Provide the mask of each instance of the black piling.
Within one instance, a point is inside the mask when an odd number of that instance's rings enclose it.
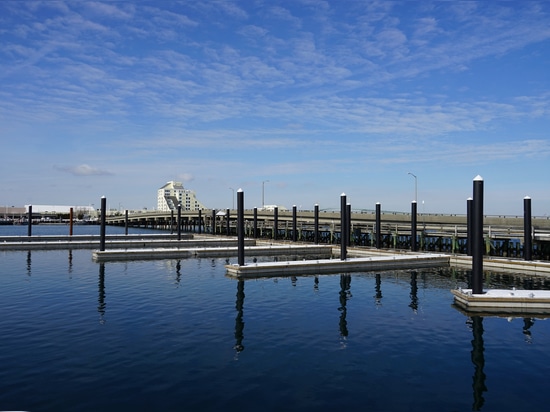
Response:
[[[226,210],[226,232],[227,236],[230,236],[230,210],[228,207]]]
[[[473,200],[470,196],[467,200],[467,254],[468,256],[472,256],[472,216]]]
[[[274,211],[273,209],[274,215],[273,229],[272,238],[273,240],[277,240],[278,228],[278,207],[274,207]]]
[[[174,212],[175,211],[171,210],[170,219],[170,234],[173,234],[174,224]]]
[[[106,197],[102,195],[101,200],[101,205],[100,214],[101,212],[100,221],[100,251],[105,251],[105,247],[106,227]]]
[[[29,237],[32,236],[32,205],[29,205],[28,210],[28,222],[27,233]]]
[[[237,194],[237,224],[238,246],[238,265],[243,267],[245,258],[244,255],[244,246],[245,244],[244,239],[245,235],[244,224],[244,193],[242,189],[238,189]]]
[[[483,193],[484,185],[483,178],[478,175],[473,182],[473,202],[472,225],[472,294],[483,294],[483,219]]]
[[[293,205],[292,212],[292,241],[295,242],[297,241],[297,209],[296,205]]]
[[[524,199],[524,260],[528,261],[532,261],[532,228],[531,205],[531,198],[527,196]]]
[[[211,224],[211,234],[213,234],[214,235],[216,231],[216,210],[214,209],[212,209]]]
[[[316,204],[314,206],[314,243],[317,244],[319,243],[319,206],[320,205]]]
[[[177,239],[180,240],[181,240],[182,221],[181,213],[181,209],[182,207],[180,202],[177,207]]]
[[[74,211],[72,207],[70,208],[69,219],[69,236],[73,236],[73,231],[74,215]]]
[[[257,238],[258,230],[258,216],[257,214],[258,210],[256,206],[253,210],[253,238]]]
[[[377,202],[375,208],[376,206],[375,213],[375,221],[376,219],[375,230],[376,248],[379,249],[381,248],[381,207],[380,203]]]
[[[126,208],[125,213],[125,235],[128,235],[129,222],[129,218],[128,217],[129,212]]]
[[[411,251],[417,251],[417,203],[415,199],[411,204],[411,241],[410,243],[411,247]]]
[[[340,237],[341,251],[340,255],[341,260],[346,260],[347,256],[347,245],[346,241],[347,237],[346,231],[347,221],[347,204],[346,197],[345,193],[341,193],[341,224]]]
[[[346,209],[346,245],[349,246],[351,245],[351,204],[347,202]]]
[[[202,210],[199,210],[198,213],[198,234],[201,234],[202,226]]]

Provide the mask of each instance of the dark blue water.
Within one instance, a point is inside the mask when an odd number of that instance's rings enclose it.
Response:
[[[211,411],[215,410],[268,411],[292,410],[447,411],[483,410],[488,411],[546,410],[550,398],[545,382],[550,370],[550,322],[543,319],[469,318],[452,307],[451,287],[465,286],[463,273],[444,269],[236,281],[225,276],[225,260],[207,259],[119,262],[102,265],[92,262],[90,250],[62,251],[0,252],[0,410],[66,411],[163,410]]]

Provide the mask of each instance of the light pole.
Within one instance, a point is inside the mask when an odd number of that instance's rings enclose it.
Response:
[[[234,211],[235,207],[235,191],[234,189],[230,187],[229,189],[232,190],[233,195],[232,198],[232,208]]]
[[[269,180],[264,180],[266,181],[262,181],[262,209],[265,205],[264,196],[265,192],[265,188],[264,187],[266,182],[269,182]]]
[[[415,181],[415,194],[414,201],[417,202],[417,176],[414,174],[410,172],[408,172],[408,174],[414,177]]]

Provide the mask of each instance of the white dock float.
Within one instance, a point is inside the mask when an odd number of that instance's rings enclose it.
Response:
[[[168,248],[132,249],[118,250],[94,251],[92,256],[94,261],[100,262],[130,260],[180,259],[191,258],[195,257],[202,258],[221,258],[236,257],[238,254],[238,247],[228,247],[220,246],[218,247],[190,247]],[[269,245],[267,246],[249,246],[245,247],[245,256],[251,257],[266,256],[284,256],[287,258],[327,258],[331,256],[333,248],[329,245]]]
[[[457,289],[450,292],[454,295],[455,304],[469,312],[483,312],[485,313],[498,312],[529,314],[550,314],[550,290],[543,290],[487,289],[481,294],[473,294],[471,289]]]
[[[433,267],[444,266],[449,264],[449,256],[440,254],[400,254],[402,255],[384,256],[378,256],[355,258],[349,258],[345,260],[333,259],[328,259],[293,261],[250,263],[240,266],[238,264],[226,265],[226,273],[230,276],[244,278],[277,277],[334,273],[348,273],[352,272],[385,270]]]

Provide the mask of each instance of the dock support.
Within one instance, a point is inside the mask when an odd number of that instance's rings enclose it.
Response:
[[[316,204],[314,206],[314,243],[317,244],[319,243],[319,206],[320,205]]]
[[[100,251],[105,251],[105,246],[106,224],[106,197],[102,195],[101,200],[101,205],[100,214],[101,212],[100,221]]]
[[[483,294],[483,250],[484,246],[483,237],[483,188],[484,184],[482,176],[477,175],[473,182],[473,203],[472,226],[472,294]]]
[[[237,192],[237,224],[238,246],[238,265],[243,267],[244,263],[244,246],[245,244],[244,239],[245,235],[244,220],[244,194],[243,190],[239,188]]]
[[[347,240],[346,242],[347,236],[346,232],[347,220],[347,204],[346,197],[345,193],[341,193],[341,224],[340,237],[341,251],[340,256],[341,254],[341,260],[346,260],[347,256]]]
[[[198,234],[200,235],[202,231],[202,210],[199,210],[198,213]]]
[[[347,202],[346,209],[346,245],[349,246],[351,245],[351,204]]]
[[[375,227],[375,239],[376,248],[379,249],[381,248],[381,206],[379,202],[377,202],[375,206],[375,218],[376,222]]]
[[[524,199],[524,260],[528,261],[532,261],[532,230],[531,207],[531,199],[528,195]]]
[[[417,203],[415,199],[411,204],[411,251],[417,251]]]
[[[178,203],[177,210],[177,239],[180,240],[181,240],[182,221],[181,216],[181,203]]]
[[[253,237],[255,240],[258,236],[258,216],[257,214],[258,210],[256,206],[253,210]]]
[[[293,205],[292,212],[292,241],[295,242],[297,241],[297,206],[295,205]]]
[[[125,211],[125,235],[128,235],[129,221],[128,216],[129,212],[127,208]]]
[[[470,196],[467,200],[467,254],[468,256],[472,256],[472,216],[473,200]]]
[[[226,210],[226,232],[227,236],[230,236],[230,210],[228,207]]]
[[[71,206],[69,213],[69,236],[73,236],[73,230],[74,212],[72,207]]]
[[[174,212],[172,209],[170,212],[170,234],[173,234],[174,230]]]
[[[273,240],[277,240],[278,230],[278,207],[274,207],[274,216],[273,229],[272,238]]]
[[[28,210],[28,224],[27,233],[29,237],[32,236],[32,205],[29,205]]]
[[[216,232],[216,209],[212,209],[211,224],[211,234],[213,234],[213,236]]]

